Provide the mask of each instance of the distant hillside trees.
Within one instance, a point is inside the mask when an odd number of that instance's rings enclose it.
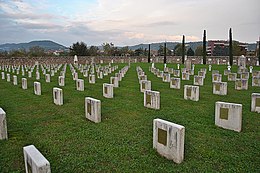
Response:
[[[193,48],[189,48],[187,51],[187,56],[194,56],[195,54],[193,50],[191,49]]]
[[[203,54],[203,46],[198,46],[195,51],[195,56],[202,56]]]
[[[83,56],[87,56],[88,53],[87,46],[84,42],[75,42],[77,43],[73,43],[73,44],[70,48],[70,54],[73,55]]]

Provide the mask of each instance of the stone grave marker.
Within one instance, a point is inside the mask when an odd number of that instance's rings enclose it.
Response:
[[[208,68],[211,73],[212,68],[212,64],[211,66],[210,64]]]
[[[25,165],[25,169],[26,173],[51,173],[51,169],[49,161],[40,153],[34,145],[31,145],[23,147],[24,159]]]
[[[45,77],[46,82],[49,83],[50,83],[50,74],[46,74]]]
[[[40,73],[38,72],[36,72],[36,80],[40,80]]]
[[[248,88],[248,80],[246,79],[236,79],[235,84],[235,89],[238,90],[247,90]]]
[[[249,72],[242,72],[240,75],[240,79],[249,79]]]
[[[104,83],[103,86],[103,96],[106,98],[113,98],[113,84]]]
[[[113,84],[113,87],[119,87],[119,82],[117,77],[110,77],[110,83]]]
[[[144,106],[148,108],[155,109],[160,109],[160,92],[156,91],[146,90],[144,92]]]
[[[252,73],[253,69],[253,66],[250,66],[249,69],[250,69],[250,73]]]
[[[184,147],[185,131],[185,127],[181,125],[160,119],[154,119],[153,122],[153,147],[159,154],[168,159],[173,161],[178,164],[182,162],[184,158]]]
[[[94,74],[90,74],[89,77],[89,83],[91,84],[95,84],[95,75]]]
[[[86,118],[93,122],[97,123],[101,122],[101,101],[90,97],[86,97],[85,100],[85,114]]]
[[[203,76],[199,76],[195,75],[194,78],[193,84],[196,85],[203,86],[204,82],[204,80]]]
[[[140,83],[140,90],[141,92],[145,92],[145,90],[151,90],[151,81],[145,80],[141,80]]]
[[[180,70],[173,70],[173,76],[176,77],[180,77]]]
[[[8,139],[7,128],[6,115],[5,111],[1,108],[0,109],[0,140]]]
[[[189,80],[189,75],[190,77],[189,73],[183,72],[182,75],[182,80]]]
[[[9,72],[7,75],[7,82],[10,82],[11,81]]]
[[[252,77],[252,86],[256,86],[260,87],[260,77]]]
[[[242,104],[231,103],[223,102],[216,102],[215,107],[215,125],[216,125],[225,129],[233,130],[239,132],[241,131],[242,127]]]
[[[228,81],[236,81],[237,75],[237,73],[229,73],[228,76]]]
[[[163,76],[163,82],[170,82],[170,78],[171,78],[170,74],[166,73],[164,73]]]
[[[5,73],[3,72],[1,72],[2,78],[3,81],[5,78]]]
[[[199,101],[199,86],[185,85],[184,86],[184,99],[186,100]]]
[[[62,89],[55,87],[53,89],[53,96],[54,104],[59,105],[63,105],[63,93]]]
[[[77,79],[76,84],[76,89],[79,91],[84,91],[84,80],[82,79]]]
[[[27,89],[27,79],[26,78],[22,78],[22,89],[25,89],[23,90]]]
[[[39,82],[34,82],[34,91],[35,95],[41,95],[41,83]]]
[[[170,84],[170,88],[179,89],[180,89],[181,82],[180,78],[171,78]]]
[[[220,95],[227,95],[227,82],[213,82],[213,94]]]
[[[252,93],[251,98],[251,111],[254,112],[260,113],[260,93]]]
[[[17,80],[17,76],[15,75],[13,75],[13,85],[17,85],[18,84]]]
[[[212,74],[212,82],[221,82],[222,80],[222,75],[220,74]]]
[[[59,86],[65,86],[65,77],[63,76],[59,76],[58,78],[58,82]]]
[[[73,79],[75,82],[78,78],[78,74],[79,73],[75,72],[73,74]]]

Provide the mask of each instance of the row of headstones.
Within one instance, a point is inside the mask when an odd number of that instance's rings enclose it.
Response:
[[[34,145],[30,145],[23,148],[25,165],[26,172],[38,173],[43,172],[50,173],[51,171],[50,164],[48,160],[40,153]],[[85,114],[86,118],[93,122],[97,123],[101,122],[101,101],[90,97],[86,97],[85,100]],[[6,114],[2,108],[0,108],[0,138],[1,140],[6,139],[8,139],[7,130]],[[54,104],[59,105],[63,105],[63,96],[62,89],[58,88],[54,87],[56,88],[53,88],[53,94]],[[112,92],[112,97],[111,96],[111,87],[113,88],[115,83],[111,84],[105,84],[104,82],[103,87],[103,96],[109,98],[114,98],[113,97],[113,89]],[[120,70],[120,77],[114,77],[114,81],[119,80],[120,80],[120,82],[127,72],[129,68],[128,66],[127,66]]]
[[[184,126],[160,119],[153,119],[153,147],[160,155],[179,164],[184,161],[184,150],[185,128]],[[240,104],[220,102],[216,102],[215,109],[215,125],[223,128],[240,132],[242,127],[242,105]],[[40,153],[34,145],[30,145],[23,148],[25,165],[26,172],[38,173],[42,171],[45,172],[51,172],[50,162]],[[101,122],[101,101],[95,99],[87,97],[85,100],[86,117],[92,121],[97,122]],[[0,139],[7,139],[6,116],[5,112],[0,107],[0,118],[1,122],[0,135]],[[260,94],[253,94],[251,97],[257,99],[258,105],[254,110],[260,113]],[[94,115],[100,115],[100,116],[91,116]]]

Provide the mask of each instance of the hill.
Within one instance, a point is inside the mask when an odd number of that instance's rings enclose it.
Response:
[[[32,47],[37,46],[44,48],[46,51],[51,50],[64,50],[68,48],[64,46],[55,42],[48,40],[43,40],[41,41],[32,41],[28,43],[9,43],[0,45],[0,51],[5,51],[18,50],[23,49],[28,50]]]

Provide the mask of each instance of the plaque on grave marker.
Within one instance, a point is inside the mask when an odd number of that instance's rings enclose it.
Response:
[[[255,102],[256,107],[260,107],[260,98],[256,98],[256,104]]]
[[[87,112],[90,116],[91,114],[91,102],[90,100],[87,104]]]
[[[172,80],[172,85],[176,85],[176,80]]]
[[[186,92],[187,90],[186,95],[189,97],[191,97],[191,89],[193,88],[187,88]]]
[[[220,91],[220,83],[216,83],[215,86],[216,91]]]
[[[104,91],[106,95],[108,92],[108,88],[106,87],[104,87],[105,91]]]
[[[220,119],[223,119],[228,120],[228,113],[229,109],[227,108],[220,108]]]
[[[147,106],[151,106],[151,95],[147,93],[146,96],[146,104]]]
[[[142,89],[145,89],[145,83],[143,81],[142,85]]]
[[[167,144],[167,131],[160,128],[158,128],[158,143],[163,144],[165,147]]]

